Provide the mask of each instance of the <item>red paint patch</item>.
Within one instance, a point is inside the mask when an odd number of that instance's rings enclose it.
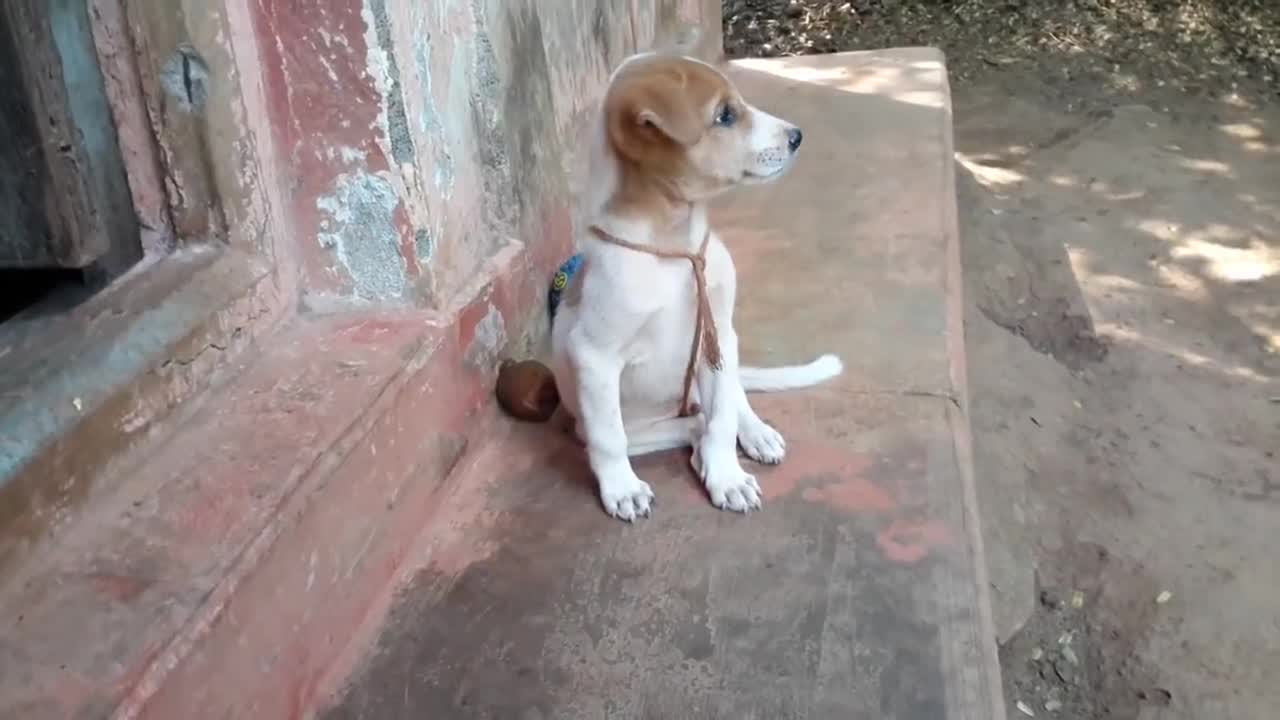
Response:
[[[897,520],[877,535],[877,545],[889,560],[904,564],[914,564],[926,558],[934,547],[949,544],[950,535],[946,527],[935,521],[928,520],[915,522]]]
[[[807,501],[826,504],[850,512],[890,512],[899,505],[893,493],[878,485],[867,477],[867,470],[873,465],[870,455],[850,452],[842,448],[793,441],[790,445],[787,460],[776,470],[769,472],[764,487],[766,499],[792,495],[799,491],[800,496]]]
[[[173,525],[184,533],[207,542],[216,543],[224,539],[243,522],[246,509],[254,507],[253,499],[243,484],[243,478],[228,476],[214,480],[203,487],[191,488],[188,492],[204,496],[200,502],[187,501],[172,513]],[[207,487],[216,484],[219,490],[216,494],[208,492]]]
[[[278,143],[281,175],[291,197],[289,209],[296,239],[295,247],[309,291],[350,294],[350,279],[329,250],[314,241],[325,215],[317,205],[317,199],[330,195],[345,174],[374,175],[391,169],[391,163],[379,146],[378,115],[384,100],[369,70],[363,3],[300,3],[295,0],[261,0],[249,4],[257,51],[261,53],[262,83],[272,134]],[[403,242],[406,230],[397,222]]]
[[[152,585],[152,580],[131,576],[112,573],[90,573],[89,578],[95,591],[99,594],[120,602],[127,602],[132,600]]]
[[[889,493],[866,478],[858,476],[834,478],[831,481],[805,488],[801,493],[802,498],[811,502],[820,503],[853,513],[862,512],[882,513],[894,510],[896,506],[895,500]]]

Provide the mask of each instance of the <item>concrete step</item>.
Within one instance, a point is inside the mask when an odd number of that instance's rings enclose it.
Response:
[[[758,397],[757,406],[788,438],[788,458],[781,466],[757,471],[766,495],[765,509],[744,518],[714,510],[687,468],[687,452],[645,458],[638,468],[659,496],[655,516],[631,527],[602,513],[580,448],[547,426],[519,426],[495,417],[463,460],[406,564],[408,579],[385,615],[371,614],[347,656],[360,662],[326,714],[327,718],[851,718],[1001,720],[1004,716],[970,457],[949,98],[943,58],[931,49],[904,49],[808,58],[740,62],[733,71],[746,97],[804,127],[807,143],[795,172],[777,185],[735,195],[715,215],[740,271],[738,326],[747,363],[795,362],[832,350],[845,358],[848,374],[821,390]]]
[[[794,361],[825,350],[841,353],[849,370],[839,382],[822,390],[759,398],[759,408],[789,436],[789,460],[759,475],[768,497],[764,512],[743,518],[711,509],[679,454],[644,459],[641,469],[660,494],[657,517],[633,527],[609,519],[599,508],[580,451],[548,426],[516,426],[496,414],[489,397],[496,354],[540,308],[520,305],[555,262],[511,246],[451,307],[437,313],[383,310],[294,320],[273,336],[257,339],[238,373],[92,484],[94,494],[24,551],[0,582],[0,718],[294,718],[325,709],[333,717],[879,717],[999,720],[1003,718],[969,459],[949,111],[944,67],[932,50],[900,50],[738,64],[734,71],[746,95],[806,128],[805,159],[783,183],[737,196],[716,213],[742,275],[738,318],[744,357],[756,363]]]
[[[490,401],[495,361],[504,341],[523,327],[531,261],[517,245],[499,254],[457,306],[436,313],[382,310],[298,319],[243,354],[254,358],[170,424],[172,429],[111,465],[118,470],[92,482],[96,494],[31,545],[0,583],[0,718],[300,718],[320,697],[352,634],[389,587],[433,506],[431,499],[471,441],[473,418]]]

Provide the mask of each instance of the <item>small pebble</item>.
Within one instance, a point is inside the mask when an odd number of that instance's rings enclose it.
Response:
[[[1018,700],[1016,704],[1017,709],[1025,715],[1029,717],[1036,717],[1034,712],[1024,701]]]
[[[1160,605],[1166,604],[1170,601],[1172,597],[1172,592],[1166,590],[1159,593],[1159,594],[1156,598],[1156,603]]]
[[[1064,645],[1062,649],[1062,656],[1072,665],[1079,665],[1079,659],[1074,650],[1070,645]]]

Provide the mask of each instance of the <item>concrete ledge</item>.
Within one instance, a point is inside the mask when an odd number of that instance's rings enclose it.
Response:
[[[265,353],[202,403],[163,441],[139,451],[109,480],[115,491],[96,500],[79,519],[30,551],[0,592],[2,616],[13,619],[0,649],[0,717],[299,717],[377,596],[388,586],[408,546],[432,508],[431,497],[469,442],[469,420],[491,395],[492,365],[507,339],[517,337],[525,325],[533,279],[550,271],[512,244],[473,283],[468,299],[442,313],[381,311],[301,319],[260,345]]]
[[[715,213],[741,271],[739,329],[749,362],[790,361],[827,349],[842,353],[850,372],[830,388],[760,399],[757,406],[790,437],[790,457],[782,467],[759,471],[768,499],[764,512],[744,519],[715,511],[690,477],[681,453],[644,460],[639,468],[660,493],[659,515],[638,527],[623,526],[600,512],[579,448],[546,426],[516,426],[493,416],[489,400],[494,360],[541,318],[544,281],[559,259],[567,211],[547,214],[548,242],[508,246],[442,312],[380,310],[300,319],[257,343],[263,353],[182,417],[183,424],[118,464],[91,505],[22,557],[0,590],[0,615],[7,624],[0,647],[0,717],[293,718],[334,702],[331,717],[654,716],[948,717],[966,720],[1003,720],[969,462],[949,107],[944,66],[934,50],[902,50],[744,64],[734,70],[747,97],[805,127],[807,155],[790,178],[775,186],[739,194]]]
[[[415,568],[385,617],[373,617],[356,638],[375,638],[325,718],[510,717],[710,718],[774,717],[1000,720],[1005,717],[981,551],[968,436],[949,96],[942,54],[925,48],[737,63],[733,71],[746,98],[804,127],[806,144],[794,173],[772,186],[737,193],[715,210],[715,220],[739,267],[737,322],[745,363],[796,362],[830,350],[846,359],[847,375],[820,389],[756,397],[754,406],[788,437],[788,458],[778,467],[751,466],[767,496],[762,511],[743,517],[715,510],[690,472],[686,451],[640,459],[635,467],[658,494],[654,516],[629,526],[603,514],[581,447],[550,429],[497,420],[459,465],[457,476],[406,565]]]
[[[94,480],[105,475],[106,466],[151,436],[154,424],[179,404],[212,384],[237,353],[273,327],[285,310],[285,302],[268,267],[253,255],[207,247],[193,247],[145,266],[75,310],[50,317],[21,318],[7,325],[0,340],[5,348],[0,367],[0,428],[13,429],[0,439],[0,569],[19,559],[47,530],[67,522],[95,491]]]

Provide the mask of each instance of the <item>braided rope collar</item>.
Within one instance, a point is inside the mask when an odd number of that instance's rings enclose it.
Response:
[[[687,417],[697,412],[690,402],[693,381],[700,352],[714,371],[722,369],[722,360],[715,321],[711,311],[706,278],[706,253],[709,243],[711,231],[708,223],[704,238],[697,252],[669,250],[630,242],[609,233],[598,226],[593,226],[589,229],[599,239],[607,243],[664,259],[683,259],[691,263],[696,289],[695,326],[692,346],[685,374],[680,412],[681,416]]]

